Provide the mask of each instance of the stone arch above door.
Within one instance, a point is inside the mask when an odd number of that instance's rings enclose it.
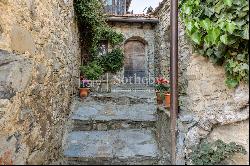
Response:
[[[144,44],[144,45],[148,45],[148,42],[143,38],[139,36],[133,36],[129,38],[125,41],[125,44],[130,41],[138,41]]]

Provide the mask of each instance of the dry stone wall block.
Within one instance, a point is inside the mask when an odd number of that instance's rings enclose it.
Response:
[[[23,28],[18,26],[14,26],[12,29],[11,34],[11,46],[12,50],[16,51],[20,53],[25,53],[27,51],[32,54],[36,53],[35,52],[35,45],[34,40],[30,32]]]

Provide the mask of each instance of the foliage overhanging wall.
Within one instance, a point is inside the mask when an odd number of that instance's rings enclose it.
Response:
[[[213,62],[217,64],[224,65],[227,77],[226,81],[225,81],[229,88],[233,88],[237,86],[241,81],[245,82],[249,82],[249,64],[248,66],[249,58],[248,50],[249,34],[249,8],[247,0],[181,0],[180,5],[181,16],[185,25],[186,29],[186,33],[190,38],[196,51],[201,54],[205,56],[210,58]]]
[[[98,54],[100,42],[103,40],[107,40],[110,45],[114,48],[122,43],[124,39],[123,35],[114,31],[106,22],[107,19],[103,9],[103,5],[101,1],[97,0],[75,0],[74,3],[77,19],[79,25],[81,42],[88,54],[87,61],[91,61],[90,65],[80,68],[85,70],[81,72],[87,74],[88,79],[96,79],[103,74],[103,70],[105,72],[110,72],[114,73],[121,69],[123,65],[123,55],[122,50],[117,48],[113,50],[105,56],[107,58],[100,57]],[[117,56],[120,61],[118,63],[121,65],[110,63],[104,60],[111,59],[114,54]],[[95,64],[96,68],[90,67]],[[107,69],[111,69],[109,70],[107,71]]]

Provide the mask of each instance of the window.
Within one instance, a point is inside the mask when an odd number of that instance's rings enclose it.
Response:
[[[105,9],[107,13],[114,14],[123,15],[125,12],[125,2],[127,1],[123,0],[105,0]]]
[[[108,41],[106,40],[102,40],[99,45],[99,56],[105,56],[108,52]]]
[[[106,4],[108,5],[112,5],[112,0],[106,0]]]
[[[105,6],[112,6],[112,0],[105,0],[103,1]]]

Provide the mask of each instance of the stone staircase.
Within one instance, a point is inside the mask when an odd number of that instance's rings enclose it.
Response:
[[[63,143],[64,151],[64,163],[71,165],[150,165],[169,164],[169,154],[167,150],[169,146],[168,135],[162,131],[164,127],[167,129],[166,119],[161,120],[164,115],[158,111],[155,102],[154,91],[143,92],[114,92],[106,94],[93,94],[84,100],[80,99],[76,99],[72,104],[72,112],[67,123],[67,130],[65,134]]]

